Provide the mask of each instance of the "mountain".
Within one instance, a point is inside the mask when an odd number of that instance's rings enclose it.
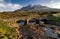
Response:
[[[60,9],[51,8],[46,6],[38,5],[33,5],[33,7],[30,3],[28,6],[21,8],[21,10],[30,11],[37,11],[44,12],[55,11],[60,11]]]
[[[36,5],[32,6],[33,5],[29,5],[20,9],[23,10],[36,10],[34,9],[38,10],[43,9],[48,9],[49,7],[44,6],[40,5]]]

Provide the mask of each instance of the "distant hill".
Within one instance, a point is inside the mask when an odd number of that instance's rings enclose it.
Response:
[[[35,5],[31,6],[33,5],[28,5],[28,6],[21,8],[21,10],[28,11],[37,11],[44,12],[55,11],[60,11],[60,9],[51,8],[46,6],[39,5]]]

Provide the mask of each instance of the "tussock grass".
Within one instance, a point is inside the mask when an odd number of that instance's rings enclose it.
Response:
[[[17,35],[16,30],[13,28],[8,27],[6,22],[0,21],[0,39],[11,39],[15,38],[16,39]]]

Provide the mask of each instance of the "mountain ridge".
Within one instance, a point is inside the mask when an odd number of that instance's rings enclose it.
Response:
[[[40,5],[34,5],[32,6],[31,4],[27,6],[20,9],[20,10],[29,11],[37,11],[44,12],[55,11],[60,11],[60,9],[52,8],[46,6]]]

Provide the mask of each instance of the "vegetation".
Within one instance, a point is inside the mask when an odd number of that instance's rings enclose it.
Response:
[[[13,12],[4,12],[0,13],[0,18],[1,20],[2,18],[2,22],[0,19],[0,35],[0,39],[14,39],[12,38],[17,39],[17,35],[16,30],[15,28],[8,27],[7,23],[8,24],[7,20],[5,23],[3,20],[4,19],[5,21],[6,19],[9,20],[11,18],[13,19],[8,22],[11,24],[9,25],[13,24],[15,20],[12,18],[17,18],[15,17],[19,18],[22,17],[27,17],[25,18],[30,17],[39,16],[46,17],[42,15],[45,15],[43,14],[47,15],[49,13],[47,12],[42,12],[44,13],[37,12],[31,11],[33,12],[29,11],[17,11]],[[50,16],[51,18],[51,20],[56,21],[60,21],[60,17]],[[51,12],[54,13],[56,12]],[[16,25],[15,24],[15,26],[16,26]],[[29,27],[29,26],[28,25],[28,27]],[[14,20],[14,21],[13,21],[13,20]]]
[[[9,18],[13,18],[20,17],[18,18],[23,17],[27,17],[32,16],[36,16],[40,15],[35,12],[25,11],[16,11],[14,12],[4,12],[0,13],[0,18],[4,19],[7,18],[7,19]]]
[[[8,27],[6,22],[0,21],[0,39],[14,39],[12,38],[16,39],[17,35],[16,30],[13,28]]]
[[[52,21],[59,22],[60,22],[60,16],[57,16],[57,17],[53,15],[49,15],[51,16],[49,17]]]

